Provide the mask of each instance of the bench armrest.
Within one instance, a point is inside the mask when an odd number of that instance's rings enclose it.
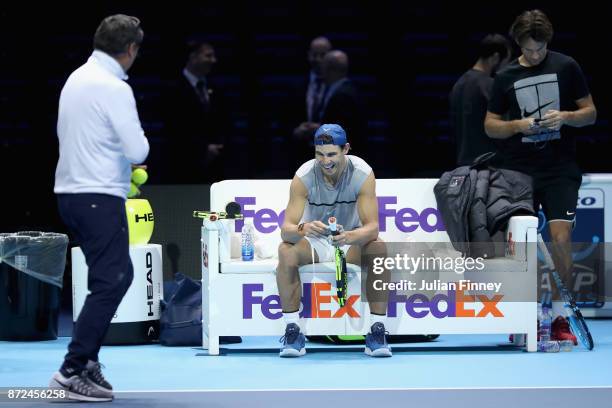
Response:
[[[512,216],[509,221],[505,236],[506,240],[506,256],[518,260],[527,260],[527,243],[536,244],[536,240],[531,238],[536,236],[536,234],[529,234],[529,230],[532,229],[537,230],[538,222],[538,218],[534,216]]]

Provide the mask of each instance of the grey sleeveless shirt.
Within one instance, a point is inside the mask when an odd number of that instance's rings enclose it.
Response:
[[[306,162],[297,170],[296,174],[304,184],[308,192],[307,201],[301,222],[308,222],[316,220],[328,224],[328,218],[332,216],[336,217],[337,223],[343,226],[345,230],[349,231],[361,226],[357,205],[357,197],[364,182],[372,171],[371,167],[362,159],[356,156],[347,155],[347,165],[335,186],[326,183],[320,167],[315,159]]]

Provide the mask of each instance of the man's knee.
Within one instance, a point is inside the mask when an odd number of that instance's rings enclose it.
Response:
[[[134,276],[133,267],[130,262],[129,266],[127,265],[123,266],[120,271],[116,272],[112,277],[110,276],[103,280],[97,280],[94,282],[90,281],[88,285],[92,295],[105,299],[114,303],[119,304],[127,292],[132,283]]]
[[[374,240],[369,242],[368,245],[379,246],[385,246],[385,241],[383,240],[379,237],[378,237]]]
[[[555,228],[550,230],[552,241],[556,244],[564,244],[571,243],[571,227],[568,226],[567,228]]]
[[[283,242],[279,245],[278,252],[279,264],[292,267],[298,267],[298,258],[296,250],[295,245]]]
[[[133,281],[134,277],[134,271],[133,266],[130,262],[130,265],[127,272],[125,277],[124,278],[124,287],[125,285],[128,289],[130,287]]]
[[[386,245],[386,244],[382,239],[378,238],[377,239],[369,242],[363,246],[362,252],[365,254],[374,254],[381,255],[385,254],[387,250]]]
[[[116,294],[119,299],[123,298],[127,292],[133,281],[134,277],[133,267],[130,262],[129,267],[126,267],[124,272],[121,272],[118,276],[118,281],[116,287]]]

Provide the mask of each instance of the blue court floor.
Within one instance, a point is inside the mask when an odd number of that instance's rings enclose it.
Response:
[[[367,401],[388,401],[393,406],[408,406],[417,401],[426,402],[428,407],[473,400],[483,402],[488,398],[498,407],[525,397],[539,407],[548,407],[534,402],[559,400],[566,403],[579,396],[582,403],[602,401],[601,408],[612,404],[612,320],[588,320],[596,345],[590,353],[578,345],[572,352],[550,353],[528,353],[508,345],[507,335],[441,336],[434,342],[393,345],[394,357],[386,359],[373,359],[363,353],[362,347],[309,344],[307,356],[297,359],[282,359],[278,357],[278,339],[266,337],[246,337],[241,344],[224,346],[224,356],[207,356],[202,349],[189,347],[170,348],[157,345],[129,346],[104,346],[101,354],[101,362],[106,366],[105,375],[114,386],[116,397],[113,406],[293,406],[307,406],[334,401],[353,407],[370,405]],[[65,353],[69,338],[61,337],[54,341],[32,342],[0,342],[0,387],[45,387],[52,373],[57,370]],[[299,395],[297,404],[287,403]],[[0,406],[8,406],[6,400],[0,400]]]

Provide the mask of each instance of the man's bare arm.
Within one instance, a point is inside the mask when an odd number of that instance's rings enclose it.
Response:
[[[376,181],[373,171],[365,181],[362,186],[357,199],[357,207],[362,226],[352,231],[346,231],[346,244],[351,245],[358,245],[362,246],[377,239],[379,234],[378,209],[378,203],[376,195]]]
[[[529,118],[507,121],[502,118],[502,115],[497,114],[487,111],[484,124],[485,128],[485,131],[490,138],[497,139],[506,139],[518,133],[529,134],[535,133],[529,130],[530,124],[533,122],[533,118]]]
[[[590,125],[595,123],[597,113],[591,94],[575,101],[578,109],[574,111],[562,111],[550,110],[544,115],[539,123],[539,127],[553,130],[558,130],[564,125],[575,127],[580,127]],[[527,118],[508,121],[502,119],[502,116],[488,111],[485,120],[485,130],[488,136],[495,139],[506,139],[518,133],[522,133],[526,135],[537,133],[539,131],[530,129],[530,125],[534,122],[534,118]]]
[[[597,115],[596,109],[593,101],[591,95],[585,97],[575,101],[578,109],[574,111],[561,111],[551,110],[546,113],[540,123],[541,126],[549,129],[558,130],[564,125],[575,127],[581,127],[593,124],[595,123]]]
[[[290,186],[290,195],[288,204],[285,213],[284,221],[281,228],[281,237],[284,242],[297,243],[304,235],[302,231],[298,231],[298,225],[304,212],[304,210],[307,198],[307,191],[305,186],[301,180],[295,175]]]
[[[317,220],[304,223],[302,229],[299,228],[299,223],[303,215],[307,199],[307,191],[305,185],[296,175],[292,181],[290,189],[290,196],[288,205],[285,211],[285,216],[283,224],[281,228],[281,238],[286,242],[296,244],[303,236],[322,237],[326,236],[327,226],[322,222]]]

